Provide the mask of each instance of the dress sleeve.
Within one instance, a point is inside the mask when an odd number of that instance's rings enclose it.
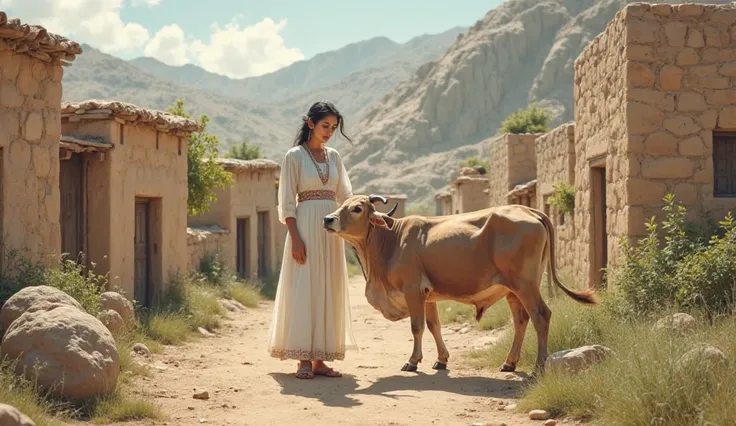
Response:
[[[345,168],[341,158],[339,154],[335,151],[335,156],[337,161],[338,173],[338,178],[337,191],[336,195],[338,204],[342,204],[345,200],[353,195],[352,190],[352,186],[348,174]]]
[[[282,162],[280,172],[278,194],[279,205],[278,206],[278,216],[281,223],[286,224],[286,218],[291,217],[296,217],[296,196],[298,188],[298,180],[299,174],[298,159],[294,152],[287,152]]]

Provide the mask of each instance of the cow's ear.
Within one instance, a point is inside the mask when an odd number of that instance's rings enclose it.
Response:
[[[379,212],[372,212],[369,216],[369,220],[371,224],[382,227],[387,228],[389,224],[387,224],[383,214]]]

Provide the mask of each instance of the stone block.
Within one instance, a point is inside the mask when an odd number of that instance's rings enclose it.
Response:
[[[665,93],[658,90],[639,88],[630,88],[626,93],[626,100],[631,101],[635,101],[654,106],[664,111],[671,112],[675,110],[675,95]]]
[[[691,92],[683,92],[678,95],[677,103],[677,107],[678,111],[687,112],[701,112],[706,110],[708,106],[703,95],[699,93],[690,91]]]
[[[626,58],[631,61],[651,62],[655,61],[654,49],[650,46],[634,45],[627,45],[626,48]]]
[[[718,70],[718,72],[722,75],[728,77],[736,77],[736,62],[729,62],[729,63],[722,64]]]
[[[676,138],[667,132],[660,131],[650,135],[645,139],[644,144],[645,152],[654,156],[667,156],[675,154],[678,148]]]
[[[675,117],[671,117],[664,120],[664,128],[674,134],[678,136],[684,136],[693,134],[697,133],[702,130],[698,123],[694,121],[692,117],[688,116],[679,116]]]
[[[686,139],[680,141],[679,146],[679,153],[684,156],[691,157],[695,157],[705,155],[705,146],[703,141],[700,136],[693,136]]]
[[[680,183],[675,186],[674,193],[675,199],[681,201],[687,206],[692,206],[696,204],[698,200],[698,193],[695,185],[691,183]]]
[[[736,105],[731,107],[726,107],[721,110],[718,115],[718,127],[726,129],[736,129]]]
[[[728,46],[729,42],[729,36],[727,32],[724,32],[717,28],[712,26],[706,26],[704,30],[706,45],[710,47],[723,47]]]
[[[627,62],[627,79],[630,85],[637,87],[644,87],[649,88],[653,86],[656,79],[655,76],[646,64],[634,62]]]
[[[682,84],[683,70],[676,66],[670,65],[666,65],[661,68],[660,74],[660,86],[663,90],[672,91],[680,90]]]
[[[662,17],[667,17],[671,15],[672,11],[672,6],[668,4],[653,4],[651,7],[651,11],[654,15]]]
[[[41,112],[36,111],[29,113],[25,121],[24,130],[24,136],[27,140],[32,142],[39,141],[43,134],[44,126],[43,117]]]
[[[725,89],[721,90],[717,89],[711,90],[705,90],[705,95],[707,103],[711,105],[725,105],[736,104],[736,90],[730,89]]]
[[[702,16],[705,10],[703,5],[699,4],[682,4],[674,6],[679,16],[684,17],[697,17]]]
[[[664,29],[668,44],[673,47],[685,47],[686,43],[687,23],[674,21],[676,22],[670,22],[664,25]]]
[[[700,61],[700,57],[696,50],[692,48],[687,48],[677,53],[677,64],[680,66],[692,66],[698,64]]]
[[[687,42],[687,46],[691,48],[700,48],[705,46],[705,40],[702,32],[696,29],[691,29],[688,35]]]
[[[631,178],[626,181],[626,192],[628,196],[628,205],[633,206],[641,205],[660,204],[662,203],[662,199],[666,193],[666,185],[663,183],[645,179]]]
[[[8,108],[20,108],[23,104],[24,98],[18,91],[17,87],[14,82],[4,81],[0,81],[0,106]]]
[[[49,175],[51,168],[51,160],[49,150],[43,147],[37,145],[32,147],[32,155],[33,163],[35,171],[37,177],[45,177]]]
[[[692,176],[694,170],[692,161],[686,158],[675,157],[663,158],[645,160],[642,165],[642,177],[649,179],[684,179]]]
[[[699,116],[697,119],[698,124],[700,124],[703,129],[711,130],[715,128],[717,123],[718,112],[714,110],[709,110]]]
[[[630,134],[651,133],[661,129],[664,118],[662,111],[655,107],[637,102],[628,102],[626,111],[627,119],[627,129]]]
[[[627,36],[627,43],[650,44],[654,44],[657,40],[657,34],[660,28],[659,24],[655,22],[649,22],[638,20],[630,20],[627,25],[628,27],[626,32]]]

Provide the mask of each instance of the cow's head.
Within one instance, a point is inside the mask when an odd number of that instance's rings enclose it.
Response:
[[[323,222],[324,229],[328,232],[334,233],[343,238],[349,241],[361,241],[367,234],[371,226],[386,227],[390,227],[394,219],[391,217],[395,212],[398,204],[394,206],[388,214],[381,213],[376,210],[374,203],[380,201],[384,204],[388,203],[387,198],[377,195],[362,195],[349,198],[334,212],[324,217]]]

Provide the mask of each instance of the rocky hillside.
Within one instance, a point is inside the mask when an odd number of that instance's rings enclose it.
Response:
[[[508,114],[533,102],[550,109],[554,115],[553,126],[573,119],[573,62],[588,43],[601,32],[620,9],[630,1],[623,0],[510,0],[487,14],[456,40],[443,56],[422,66],[408,79],[397,86],[366,112],[356,134],[356,144],[341,146],[356,192],[405,192],[413,202],[430,203],[435,192],[447,184],[457,171],[457,162],[468,156],[486,152],[487,140],[497,133],[501,122]],[[711,3],[729,3],[722,0]]]

